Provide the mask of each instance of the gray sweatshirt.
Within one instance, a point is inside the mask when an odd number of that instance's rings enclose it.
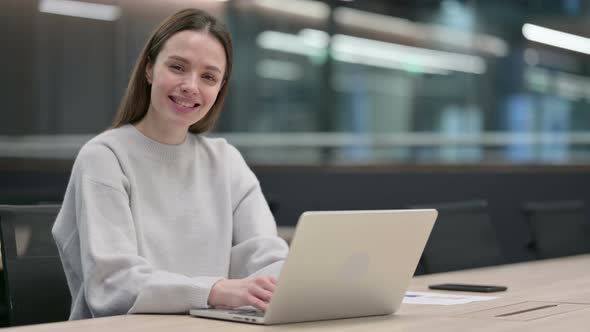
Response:
[[[263,195],[258,181],[237,150],[223,139],[213,139],[191,134],[180,145],[164,145],[148,138],[130,124],[119,128],[106,131],[85,144],[76,158],[61,210],[53,227],[53,233],[62,261],[72,297],[71,319],[78,319],[132,313],[182,313],[194,308],[205,308],[212,285],[222,278],[243,278],[249,276],[269,274],[277,275],[288,252],[287,244],[277,236],[276,225]]]

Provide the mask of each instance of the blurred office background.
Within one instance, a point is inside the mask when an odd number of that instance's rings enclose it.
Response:
[[[590,19],[590,1],[576,0],[226,0],[0,0],[0,22],[3,33],[0,126],[0,204],[61,203],[77,150],[89,139],[109,127],[140,49],[156,25],[170,14],[187,7],[201,7],[226,21],[234,37],[236,61],[228,98],[217,128],[208,135],[225,137],[241,151],[257,175],[279,226],[292,227],[303,210],[394,209],[418,206],[468,207],[464,212],[447,214],[454,220],[483,220],[478,234],[487,236],[481,241],[462,226],[452,226],[442,242],[445,246],[473,236],[474,243],[489,243],[491,233],[482,229],[495,229],[507,262],[546,257],[536,253],[534,218],[556,221],[557,230],[547,231],[559,248],[572,241],[568,234],[581,234],[580,241],[590,244],[587,204],[590,200]],[[549,219],[532,212],[530,206],[540,207]],[[459,252],[474,252],[472,248],[458,248]]]
[[[86,141],[110,126],[136,59],[147,37],[166,16],[186,7],[203,8],[228,23],[235,45],[235,64],[226,105],[216,129],[208,135],[225,137],[241,151],[260,181],[281,233],[288,240],[301,212],[311,210],[437,208],[440,214],[415,274],[430,273],[586,253],[590,252],[589,202],[590,195],[590,0],[87,0],[0,0],[0,28],[2,32],[0,69],[0,204],[36,205],[24,208],[0,208],[0,233],[6,241],[2,244],[5,279],[15,275],[31,298],[38,300],[40,282],[31,282],[30,274],[50,280],[52,292],[42,291],[50,303],[29,308],[50,307],[64,312],[49,319],[66,319],[69,305],[52,294],[68,297],[65,281],[57,282],[61,267],[49,232],[63,196],[77,151]],[[48,266],[25,260],[42,270],[20,277],[5,252],[7,247],[19,247],[25,258],[36,253],[54,261]],[[0,325],[14,325],[15,300],[17,281],[3,285],[0,277]],[[11,229],[28,244],[12,245]],[[39,215],[37,204],[58,204]],[[46,319],[37,312],[23,316],[38,319]],[[339,236],[336,228],[325,239]],[[30,244],[39,239],[40,248]]]
[[[137,56],[150,32],[166,16],[185,7],[200,7],[223,19],[230,27],[235,43],[235,69],[225,110],[213,135],[226,137],[239,148],[252,164],[338,165],[441,164],[579,164],[590,162],[590,25],[590,0],[525,0],[521,1],[445,0],[101,0],[76,1],[56,0],[1,0],[0,7],[1,22],[5,38],[0,56],[3,69],[1,83],[0,157],[71,159],[86,140],[109,127]]]

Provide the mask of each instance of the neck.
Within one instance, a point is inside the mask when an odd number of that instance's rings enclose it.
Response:
[[[168,124],[153,118],[153,112],[148,111],[144,118],[139,122],[134,125],[142,134],[151,139],[163,144],[176,145],[183,143],[188,132],[188,128]]]

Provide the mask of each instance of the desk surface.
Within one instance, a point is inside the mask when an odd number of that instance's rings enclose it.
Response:
[[[134,331],[150,332],[155,331],[287,331],[432,331],[442,332],[449,331],[533,331],[537,332],[561,330],[572,331],[588,331],[590,324],[590,254],[565,258],[522,263],[470,270],[420,276],[413,279],[410,290],[415,291],[427,291],[427,285],[435,283],[471,283],[508,285],[508,291],[494,294],[501,297],[495,300],[448,306],[404,304],[395,315],[269,326],[260,326],[196,318],[182,315],[132,315],[12,328],[4,331],[36,332],[47,331],[99,331],[103,332]],[[507,317],[486,317],[487,310],[518,304],[526,306],[528,302],[534,307],[556,303],[567,312],[550,315],[554,307],[545,312],[543,318],[532,319],[530,314],[515,315]],[[546,309],[536,311],[538,315]]]

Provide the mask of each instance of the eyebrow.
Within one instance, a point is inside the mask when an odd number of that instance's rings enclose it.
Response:
[[[183,63],[190,64],[190,61],[187,59],[183,57],[176,55],[172,55],[168,57],[171,59],[172,59],[183,62]],[[216,66],[212,65],[206,65],[205,68],[209,70],[218,71],[216,72],[222,73],[221,69]]]

